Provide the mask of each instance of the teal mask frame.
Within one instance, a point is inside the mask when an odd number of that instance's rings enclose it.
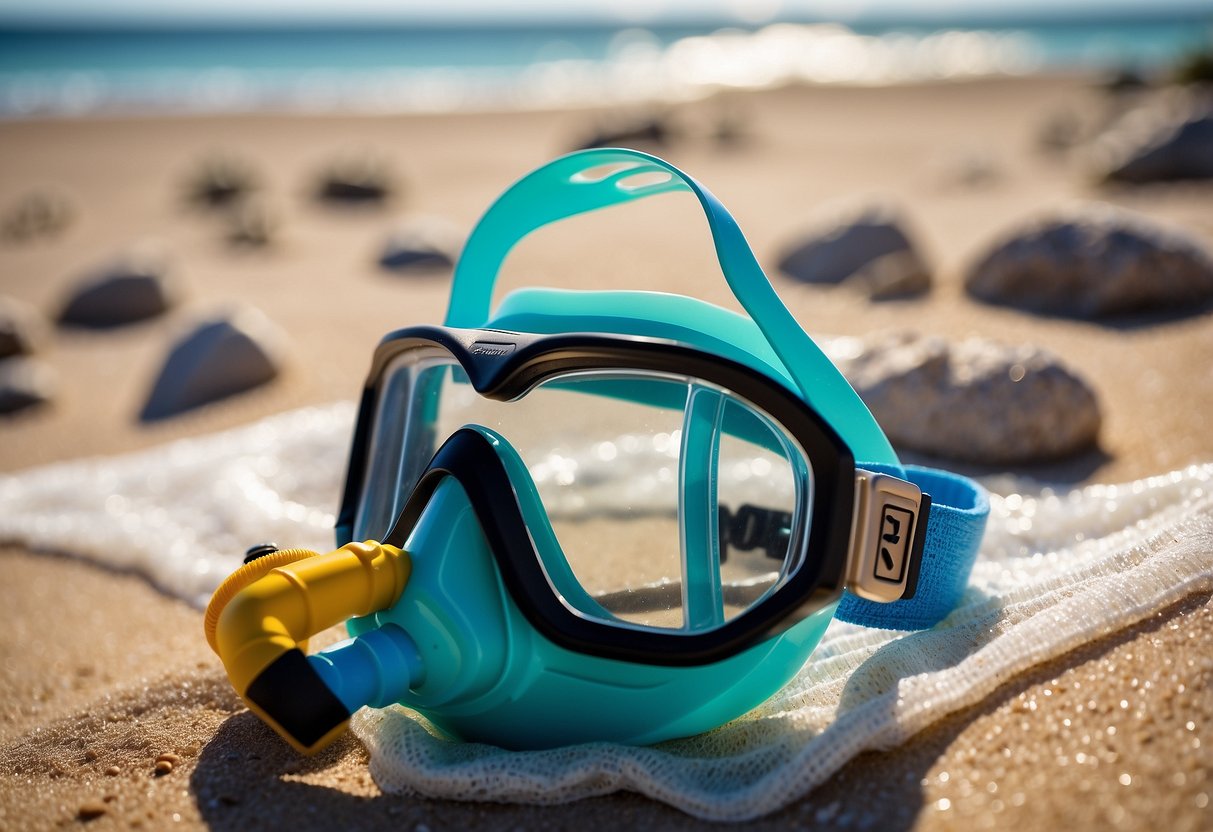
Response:
[[[867,407],[779,299],[734,219],[706,188],[664,160],[633,150],[600,148],[559,158],[519,180],[492,205],[470,236],[455,272],[446,326],[535,333],[596,332],[667,339],[730,358],[782,384],[830,423],[862,466],[919,482],[935,497],[932,512],[941,518],[926,530],[927,550],[936,549],[931,570],[925,561],[916,599],[885,604],[842,598],[849,619],[889,626],[930,626],[947,613],[963,588],[989,511],[983,492],[965,479],[940,472],[904,468]],[[778,633],[722,661],[693,667],[641,664],[585,654],[559,646],[537,632],[510,596],[466,492],[455,478],[438,482],[403,544],[412,557],[412,575],[400,599],[389,608],[348,622],[352,639],[307,658],[311,665],[350,713],[364,705],[380,707],[399,702],[418,711],[448,736],[514,748],[538,748],[592,741],[647,744],[710,730],[754,708],[786,683],[808,659],[835,613],[836,600]],[[566,291],[536,287],[513,292],[493,310],[493,292],[502,263],[518,242],[537,229],[569,217],[662,194],[690,191],[706,216],[720,268],[744,315],[683,296],[637,291]],[[508,450],[490,430],[478,429],[509,460]]]

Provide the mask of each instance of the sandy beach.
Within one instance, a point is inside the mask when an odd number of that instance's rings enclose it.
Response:
[[[103,332],[48,328],[40,354],[59,377],[52,403],[5,419],[0,426],[0,473],[87,456],[115,454],[237,426],[296,407],[356,398],[377,340],[392,328],[442,320],[450,277],[393,275],[376,265],[383,239],[404,218],[437,214],[468,230],[491,200],[515,178],[573,146],[611,113],[583,111],[391,116],[279,115],[14,121],[0,124],[0,207],[35,189],[56,188],[69,198],[74,220],[60,237],[0,248],[0,291],[53,318],[78,275],[139,241],[153,240],[170,256],[182,303],[161,319]],[[1012,469],[938,464],[980,475],[1007,471],[1060,486],[1123,482],[1213,460],[1213,328],[1207,308],[1103,323],[1045,317],[976,302],[961,287],[965,269],[1001,232],[1058,205],[1097,199],[1141,212],[1213,244],[1213,185],[1094,186],[1076,156],[1041,151],[1041,126],[1061,113],[1094,120],[1109,101],[1090,78],[1054,76],[867,88],[789,88],[681,104],[671,114],[681,133],[658,152],[705,182],[732,211],[789,307],[810,333],[834,336],[907,329],[957,340],[974,334],[1050,349],[1094,388],[1104,418],[1098,448],[1067,460]],[[691,826],[700,822],[639,796],[622,794],[552,808],[454,803],[382,794],[369,775],[366,750],[350,736],[314,759],[302,760],[241,706],[202,636],[202,613],[159,592],[138,576],[10,546],[0,551],[0,828],[131,827],[450,829]],[[981,704],[945,719],[901,748],[861,755],[805,799],[755,824],[759,827],[921,829],[1208,829],[1213,823],[1213,740],[1205,728],[1213,717],[1213,596],[1192,596],[1138,626],[1105,637],[1004,684]],[[689,199],[683,197],[572,220],[528,238],[508,260],[497,294],[532,283],[571,288],[653,288],[734,306],[714,262],[707,231]],[[877,303],[845,288],[806,287],[778,274],[776,262],[789,241],[834,205],[874,195],[895,199],[934,270],[935,286],[921,298]],[[199,316],[238,302],[262,311],[288,335],[286,371],[272,384],[166,420],[142,425],[137,417],[170,344]],[[258,197],[277,221],[277,239],[263,250],[232,249],[215,218],[185,203],[182,181],[214,151],[239,155],[259,174]],[[371,153],[399,177],[400,192],[383,208],[334,209],[309,198],[315,172],[333,157]],[[710,129],[725,111],[744,125],[738,140],[721,145]],[[172,773],[155,776],[156,759],[176,754]],[[975,183],[963,175],[976,165],[987,172]]]

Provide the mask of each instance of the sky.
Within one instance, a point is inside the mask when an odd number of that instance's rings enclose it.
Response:
[[[410,22],[429,19],[477,22],[511,20],[526,22],[538,19],[581,20],[618,20],[626,24],[669,20],[731,20],[754,25],[778,18],[822,18],[847,22],[873,18],[922,19],[930,21],[968,20],[981,18],[1123,16],[1165,8],[1192,11],[1210,8],[1210,0],[1158,0],[1143,4],[1141,0],[516,0],[507,4],[497,0],[444,0],[440,3],[425,3],[415,0],[183,0],[0,0],[0,22],[80,23],[304,23],[337,20],[351,23],[379,21]]]

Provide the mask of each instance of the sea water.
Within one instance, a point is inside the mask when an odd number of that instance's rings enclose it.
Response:
[[[1079,69],[1157,69],[1210,42],[1212,13],[1189,12],[1129,19],[1055,20],[1037,23],[980,21],[980,25],[930,26],[872,22],[850,28],[835,23],[777,23],[759,27],[721,28],[717,25],[656,24],[639,27],[607,23],[424,24],[381,26],[210,27],[61,25],[23,28],[0,22],[0,117],[123,113],[287,111],[393,112],[556,107],[690,99],[721,88],[759,88],[796,82],[872,84]]]

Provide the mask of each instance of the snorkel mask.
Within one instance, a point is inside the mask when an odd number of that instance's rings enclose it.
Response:
[[[930,628],[951,610],[965,587],[989,509],[984,493],[972,481],[945,472],[903,467],[867,407],[781,303],[732,217],[706,189],[667,162],[635,150],[605,149],[573,153],[536,170],[506,191],[476,225],[456,269],[446,326],[415,326],[388,335],[377,349],[361,402],[333,553],[278,550],[247,563],[217,590],[206,613],[206,633],[244,702],[301,752],[312,753],[336,737],[356,709],[399,703],[422,713],[448,736],[513,748],[537,748],[599,740],[645,745],[709,730],[750,710],[777,691],[803,666],[834,616],[875,627]],[[747,316],[682,296],[644,292],[522,289],[489,311],[501,261],[517,242],[535,229],[566,217],[671,191],[691,191],[707,217],[723,274]],[[307,637],[347,620],[352,639],[306,656]]]

